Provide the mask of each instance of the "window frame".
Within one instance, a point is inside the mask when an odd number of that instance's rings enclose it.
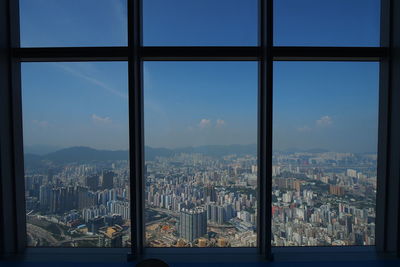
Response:
[[[394,90],[400,83],[400,79],[394,72],[400,68],[400,56],[395,47],[400,45],[400,38],[395,35],[396,30],[400,30],[400,3],[392,0],[381,0],[381,47],[293,47],[273,46],[273,0],[259,0],[259,46],[224,46],[146,47],[142,46],[142,4],[142,0],[127,0],[128,20],[128,47],[89,47],[19,48],[19,1],[9,0],[0,0],[0,9],[3,16],[0,25],[1,46],[7,52],[0,54],[0,89],[0,121],[2,126],[0,130],[0,193],[2,209],[0,226],[5,235],[2,239],[3,254],[17,254],[29,256],[57,253],[68,255],[92,253],[97,260],[100,255],[118,254],[126,255],[127,248],[26,248],[26,226],[24,192],[24,183],[15,181],[24,181],[21,87],[20,62],[89,61],[127,61],[129,81],[129,106],[130,154],[131,184],[131,239],[134,240],[128,259],[135,259],[142,256],[158,256],[162,258],[174,259],[175,255],[187,255],[188,260],[201,260],[205,257],[196,255],[217,255],[228,261],[236,260],[238,254],[242,258],[260,260],[286,260],[298,257],[316,260],[337,259],[341,255],[347,257],[362,254],[363,259],[376,257],[381,254],[387,255],[398,254],[400,246],[399,242],[400,222],[399,217],[400,169],[395,164],[400,162],[400,107],[395,100],[400,98],[400,90]],[[259,197],[257,230],[258,240],[258,248],[144,248],[143,185],[144,156],[143,95],[143,61],[161,61],[257,61],[259,65],[258,112],[258,189]],[[273,61],[297,61],[367,61],[380,62],[378,157],[378,187],[376,209],[376,245],[371,247],[271,247],[271,215],[272,163]]]

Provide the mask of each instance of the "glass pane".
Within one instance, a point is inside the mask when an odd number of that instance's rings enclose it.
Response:
[[[61,47],[76,46],[80,47],[89,46],[127,46],[127,5],[126,0],[84,0],[80,1],[62,0],[20,0],[20,20],[21,42],[21,47]]]
[[[38,247],[42,246],[83,247],[121,247],[130,246],[130,207],[128,143],[128,79],[126,62],[60,63],[22,63],[23,120],[24,136],[27,236],[28,246]]]
[[[376,190],[377,170],[378,87],[379,63],[363,62],[275,62],[274,67],[274,107],[273,172],[272,211],[273,215],[272,228],[272,245],[277,246],[326,246],[375,245]]]
[[[257,45],[258,27],[258,0],[203,0],[199,1],[177,0],[143,0],[143,35],[144,45],[149,46],[253,46]]]
[[[380,46],[380,0],[278,0],[274,0],[274,44],[278,46]]]
[[[257,105],[258,79],[258,66],[256,62],[146,62],[144,66],[145,151],[145,196],[146,246],[151,247],[255,247],[257,242],[256,228],[257,216]]]

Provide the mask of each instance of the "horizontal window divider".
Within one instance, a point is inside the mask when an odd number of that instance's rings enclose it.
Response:
[[[176,262],[251,262],[268,261],[265,257],[257,252],[257,248],[146,248],[143,254],[133,256],[132,260],[136,261],[147,258],[158,258],[171,263]],[[374,246],[364,247],[348,246],[350,247],[272,247],[272,253],[273,261],[280,262],[306,261],[310,262],[321,261],[362,261],[391,260],[396,259],[395,253],[382,253],[376,252]],[[46,262],[58,261],[65,262],[74,262],[79,261],[92,262],[96,261],[113,262],[125,262],[129,248],[27,248],[23,254],[18,254],[8,255],[5,259],[35,262],[35,261]]]
[[[273,47],[272,52],[274,60],[279,61],[379,61],[383,57],[387,57],[389,49],[385,47]]]
[[[202,60],[206,61],[215,60],[225,60],[230,61],[251,60],[255,61],[259,59],[261,54],[261,47],[141,47],[141,57],[145,60],[149,61],[153,60],[155,61],[160,60],[175,61],[175,60],[179,61],[183,60],[186,61],[197,60],[195,61]]]
[[[85,255],[90,254],[121,254],[125,255],[131,251],[131,247],[118,247],[114,248],[106,247],[27,247],[24,252],[24,254],[61,254],[70,254],[74,255],[85,254]]]
[[[254,61],[262,59],[262,47],[142,47],[138,50],[141,60],[152,61],[210,61],[214,60],[223,61]],[[271,48],[273,59],[277,61],[378,61],[383,57],[388,56],[388,49],[384,47],[275,47]],[[24,62],[59,61],[127,61],[131,50],[127,47],[58,47],[56,48],[13,48],[13,56]]]
[[[162,253],[148,253],[144,255],[139,256],[138,259],[155,258],[161,259],[168,263],[176,263],[181,262],[188,263],[192,262],[194,263],[201,262],[205,263],[226,262],[232,262],[236,263],[239,262],[243,263],[254,262],[263,262],[267,261],[263,255],[254,253],[236,253],[230,252],[226,253],[222,252],[212,253],[200,251],[194,251],[182,252],[178,251],[176,252]]]
[[[272,248],[272,252],[275,253],[320,253],[324,252],[335,253],[357,253],[361,252],[376,253],[376,246],[354,246],[351,245],[347,246],[285,246],[273,246]]]
[[[315,247],[306,246],[304,247],[272,247],[273,260],[278,262],[287,261],[359,261],[389,260],[396,259],[395,253],[382,253],[376,250],[376,246],[337,246]]]
[[[317,57],[313,57],[309,56],[305,57],[291,57],[287,56],[285,57],[274,57],[273,61],[329,61],[346,62],[344,61],[353,62],[375,62],[380,61],[381,57],[333,57],[329,56]]]
[[[152,247],[144,248],[144,255],[150,255],[154,254],[158,255],[163,254],[192,254],[190,253],[197,254],[227,254],[231,255],[240,254],[246,254],[261,255],[259,252],[259,248],[255,247],[228,247],[230,248],[224,247],[168,247],[160,248]]]

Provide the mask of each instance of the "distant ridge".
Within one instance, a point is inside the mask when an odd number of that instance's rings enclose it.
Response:
[[[185,153],[198,153],[211,156],[215,156],[219,157],[233,154],[242,155],[257,155],[257,148],[256,144],[244,145],[240,145],[234,144],[236,145],[213,145],[194,147],[189,147],[172,149],[158,148],[145,147],[145,154],[146,160],[153,160],[157,156],[170,156],[174,154]]]
[[[26,167],[31,168],[38,168],[43,167],[46,163],[51,162],[57,164],[76,162],[102,161],[113,160],[127,160],[129,156],[128,151],[118,150],[119,151],[103,150],[97,150],[92,148],[86,147],[80,146],[82,147],[72,147],[59,150],[55,152],[50,153],[43,155],[38,155],[30,153],[26,153],[24,159]]]
[[[44,167],[50,163],[59,164],[77,162],[105,161],[112,160],[129,160],[129,152],[126,150],[100,150],[82,146],[78,146],[61,149],[54,152],[43,155],[40,155],[32,153],[25,153],[25,166],[29,168],[37,168]],[[182,153],[198,153],[210,156],[219,157],[235,154],[239,156],[248,155],[257,155],[257,148],[256,144],[242,145],[234,145],[213,145],[194,147],[188,147],[171,149],[167,148],[155,148],[147,146],[145,148],[145,160],[153,160],[157,157],[168,157]],[[309,149],[303,149],[292,148],[284,150],[277,150],[274,152],[287,153],[301,152],[310,153],[322,153],[329,152],[329,150],[319,148]]]
[[[120,150],[113,151],[111,150],[99,150],[88,147],[82,147],[72,147],[64,149],[59,150],[55,152],[44,155],[44,159],[53,161],[58,162],[66,162],[83,161],[96,160],[94,161],[117,160],[127,160],[129,156],[128,151]]]
[[[329,152],[331,151],[326,149],[320,148],[305,149],[293,148],[286,148],[288,149],[279,150],[279,149],[274,151],[276,152],[291,153],[324,153]]]
[[[25,153],[25,165],[28,167],[39,167],[47,162],[52,162],[58,164],[64,163],[79,162],[101,161],[114,160],[129,160],[129,152],[126,150],[99,150],[88,147],[80,146],[62,149],[43,155],[38,155],[31,153]],[[199,153],[211,156],[223,156],[232,154],[243,155],[256,155],[257,149],[256,144],[250,145],[215,145],[195,147],[190,147],[173,149],[145,147],[145,160],[153,160],[157,157],[168,157],[175,154],[186,153]]]
[[[60,150],[61,148],[56,146],[46,145],[28,145],[23,147],[26,154],[29,154],[44,155]]]

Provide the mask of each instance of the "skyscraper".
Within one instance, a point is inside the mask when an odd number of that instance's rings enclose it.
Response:
[[[113,181],[115,174],[114,172],[110,171],[103,171],[101,179],[101,185],[103,189],[112,189],[113,187]]]
[[[207,233],[207,211],[202,208],[196,208],[191,210],[183,209],[180,213],[180,218],[179,231],[180,237],[190,242],[192,242],[196,239],[203,236]]]
[[[41,185],[40,187],[39,196],[40,208],[43,210],[47,210],[50,204],[50,198],[52,189],[51,186],[47,185]]]
[[[92,176],[87,176],[85,180],[85,184],[90,190],[95,191],[98,189],[99,181],[99,176],[97,175],[90,175]]]
[[[206,186],[204,190],[205,190],[205,194],[206,198],[209,202],[215,202],[217,198],[216,190],[215,189],[212,185],[207,185],[209,186]]]
[[[220,224],[224,224],[225,220],[225,214],[224,207],[220,206],[217,206],[217,223]]]

